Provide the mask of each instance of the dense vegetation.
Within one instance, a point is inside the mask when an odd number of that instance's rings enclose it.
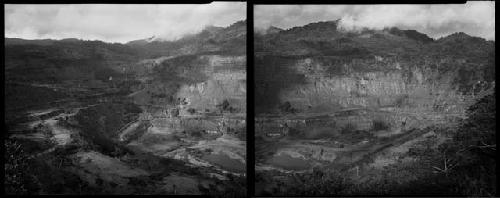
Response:
[[[15,109],[24,108],[37,105],[41,105],[46,104],[50,102],[66,98],[67,94],[63,92],[54,90],[49,88],[41,87],[35,87],[27,85],[17,84],[5,84],[5,107],[8,109]],[[36,95],[38,97],[32,97]]]
[[[38,143],[28,141],[5,140],[4,144],[5,152],[5,179],[4,181],[6,194],[26,195],[37,194],[74,194],[86,192],[98,193],[99,189],[93,188],[81,180],[78,176],[64,168],[69,161],[66,156],[74,152],[74,147],[64,147],[56,148],[52,155],[40,155],[36,157],[31,153],[42,150],[41,148],[30,148]]]
[[[116,79],[122,75],[115,69],[122,66],[138,60],[139,54],[137,50],[125,45],[119,44],[110,44],[99,41],[65,40],[58,41],[48,40],[51,42],[44,44],[40,44],[39,40],[23,40],[19,43],[12,43],[12,39],[6,38],[5,54],[6,66],[6,81],[40,82],[49,83],[59,83],[65,80],[90,80],[95,79],[104,80],[112,76]]]
[[[30,179],[25,170],[27,170],[29,166],[29,157],[24,151],[21,147],[22,145],[14,141],[5,141],[4,143],[5,153],[4,158],[5,162],[5,178],[4,182],[5,186],[5,192],[8,194],[25,194],[29,191],[26,187],[26,183],[28,183]]]
[[[93,143],[97,150],[110,155],[121,155],[124,149],[112,140],[117,140],[119,129],[137,118],[138,114],[143,111],[134,104],[128,103],[123,104],[105,103],[93,107],[81,110],[76,116],[76,119],[82,129],[82,136],[87,139],[87,141]]]

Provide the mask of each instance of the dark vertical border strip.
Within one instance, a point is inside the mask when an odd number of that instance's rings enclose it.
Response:
[[[246,140],[247,150],[247,196],[252,198],[255,194],[255,154],[254,150],[255,146],[254,125],[254,64],[254,37],[253,28],[254,24],[253,17],[253,5],[251,1],[247,1],[247,123],[246,121],[247,129],[247,136]]]
[[[4,48],[6,47],[2,48],[2,56],[1,60],[3,65],[1,79],[2,77],[2,85],[0,89],[1,89],[4,96],[3,100],[2,105],[4,112],[1,117],[2,117],[4,121],[3,124],[2,141],[2,145],[0,149],[3,157],[4,155],[5,157],[5,144],[4,144],[7,139],[8,135],[7,136],[8,131],[7,124],[6,126],[5,119],[5,107],[6,109],[5,102],[5,52]],[[4,39],[2,39],[2,46],[5,46],[4,41],[5,43],[5,19],[4,19],[0,22],[4,28],[2,31],[3,35],[4,35]],[[1,181],[4,187],[2,187],[1,191],[2,195],[5,195],[5,177],[1,177]],[[5,158],[2,158],[4,162],[1,166],[2,170],[5,170]],[[2,5],[1,9],[5,11],[5,4],[2,4]],[[5,13],[4,16],[5,18]]]
[[[499,174],[500,167],[499,169],[500,166],[498,162],[498,159],[500,159],[500,155],[497,151],[496,156],[497,154],[496,159],[497,160],[496,167],[496,177],[497,179],[500,178],[500,172]],[[498,12],[495,11],[495,40],[498,38],[498,24],[496,21],[496,20],[498,17]],[[499,47],[498,47],[495,42],[495,69],[498,67],[498,63],[496,59],[497,58],[496,53],[497,52]],[[495,71],[495,81],[498,81],[499,77],[499,76],[498,72]],[[495,116],[496,122],[498,123],[500,119],[497,117],[498,113],[496,113]],[[496,140],[498,143],[500,139],[500,135],[496,135]],[[498,93],[498,88],[499,87],[495,86],[495,94]],[[498,197],[499,195],[498,191],[496,191],[495,195],[492,196]],[[497,128],[495,124],[495,130],[498,134],[498,126]],[[498,103],[499,99],[500,98],[496,97],[496,103]],[[500,184],[496,183],[497,190],[500,185]],[[496,4],[495,6],[495,10],[496,10]],[[498,148],[498,147],[499,146],[495,147]]]

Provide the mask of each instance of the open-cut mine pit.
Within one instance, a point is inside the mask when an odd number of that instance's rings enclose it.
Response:
[[[425,179],[435,176],[440,165],[431,165],[421,155],[431,155],[429,150],[438,151],[451,141],[456,141],[448,131],[457,130],[468,117],[467,112],[477,101],[494,93],[495,80],[486,74],[494,68],[494,42],[455,33],[448,39],[422,41],[396,33],[400,29],[364,30],[373,37],[367,37],[364,32],[347,32],[337,29],[338,20],[313,23],[271,33],[256,33],[255,80],[255,124],[256,194],[262,196],[304,196],[371,195],[390,195],[389,191],[405,192],[401,186],[412,189],[410,182],[424,182],[415,178],[429,176]],[[436,51],[454,42],[467,43],[471,54],[476,52],[481,59],[459,56],[451,52]],[[393,170],[408,165],[407,171],[415,170],[414,175],[399,178]],[[401,50],[394,50],[396,45],[402,46]],[[385,170],[393,175],[381,175]],[[418,153],[422,148],[429,149],[424,152]],[[384,186],[390,181],[392,186]]]
[[[48,45],[38,45],[37,41],[23,40],[27,45],[6,44],[6,51],[9,51],[6,90],[6,116],[8,147],[13,154],[10,163],[24,162],[29,163],[29,167],[9,166],[15,169],[8,174],[19,174],[15,170],[23,168],[23,189],[31,194],[124,194],[221,195],[232,194],[236,197],[246,196],[246,57],[244,53],[224,52],[235,37],[224,37],[225,47],[212,45],[211,51],[205,51],[203,42],[196,40],[197,47],[180,54],[174,54],[174,49],[168,52],[148,51],[149,46],[137,46],[133,44],[111,44],[100,42],[76,40],[72,42],[56,41]],[[245,37],[246,25],[243,21],[209,34],[210,38],[229,32],[237,37]],[[36,68],[30,60],[40,58],[40,70],[39,75],[31,78],[24,71]],[[24,54],[26,62],[21,64],[15,60]],[[196,38],[203,39],[208,35],[200,33]],[[160,44],[168,49],[171,42]],[[85,58],[76,58],[71,55],[81,55]],[[5,39],[15,43],[16,39]],[[89,49],[82,46],[94,46]],[[59,75],[50,75],[57,71]]]

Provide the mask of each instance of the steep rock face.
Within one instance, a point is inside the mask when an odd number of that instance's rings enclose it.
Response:
[[[130,95],[137,104],[161,106],[167,108],[180,104],[181,110],[180,114],[188,114],[187,109],[194,109],[199,112],[213,112],[217,110],[219,105],[226,100],[235,112],[246,112],[246,56],[216,55],[188,55],[167,59],[157,65],[152,66],[149,70],[143,72],[145,81],[144,89]]]
[[[130,95],[136,103],[155,107],[147,111],[155,115],[159,109],[179,108],[181,116],[197,113],[210,113],[222,110],[234,113],[242,113],[246,111],[246,21],[239,21],[227,27],[208,27],[199,33],[185,36],[175,41],[169,41],[155,40],[150,42],[134,41],[126,44],[132,48],[142,50],[146,57],[151,57],[129,67],[130,72],[141,82],[140,86],[135,87],[137,91]]]
[[[468,97],[474,97],[471,95],[458,92],[458,85],[454,85],[452,76],[436,74],[436,71],[428,70],[417,68],[402,68],[397,61],[394,65],[387,65],[395,68],[384,71],[349,72],[343,75],[331,76],[325,74],[325,66],[311,58],[297,60],[295,65],[290,66],[299,74],[304,75],[305,83],[288,90],[282,90],[279,95],[280,101],[290,101],[293,106],[305,112],[312,111],[318,111],[337,110],[346,108],[369,107],[381,107],[392,106],[400,108],[416,108],[422,110],[436,110],[448,113],[457,113],[462,110],[461,105],[464,99]],[[353,65],[345,65],[349,68]],[[434,79],[439,75],[440,79]]]
[[[226,99],[231,106],[237,109],[241,112],[246,112],[246,56],[228,56],[210,55],[208,56],[201,56],[200,59],[204,60],[208,63],[205,67],[205,74],[209,76],[207,80],[199,83],[186,84],[181,86],[176,96],[180,98],[187,98],[189,101],[188,108],[215,110],[217,105],[222,103]]]
[[[163,59],[159,63],[155,63],[147,68],[143,68],[139,77],[143,82],[142,89],[130,95],[137,103],[144,105],[150,104],[155,105],[170,106],[182,103],[183,107],[190,108],[197,108],[202,111],[201,107],[206,107],[210,110],[214,110],[215,106],[227,99],[233,107],[245,110],[246,84],[246,56],[216,55],[187,55],[189,56],[170,57]]]
[[[280,113],[279,106],[286,102],[290,103],[292,108],[300,114],[309,114],[320,113],[327,114],[348,109],[369,109],[392,112],[387,114],[376,113],[348,118],[339,117],[330,119],[337,124],[336,127],[341,128],[348,123],[355,124],[359,130],[368,130],[372,128],[372,120],[383,116],[384,122],[394,126],[399,126],[403,122],[407,122],[406,127],[411,126],[420,127],[428,124],[445,121],[450,117],[464,117],[466,109],[474,100],[494,90],[494,82],[487,82],[482,76],[466,92],[460,91],[463,81],[457,81],[458,74],[454,71],[441,74],[436,70],[426,67],[412,67],[403,62],[394,61],[386,64],[384,71],[374,69],[361,71],[352,69],[356,65],[356,61],[348,64],[334,65],[325,64],[324,57],[317,58],[313,57],[285,60],[281,57],[265,57],[269,59],[274,59],[273,63],[274,69],[282,72],[270,72],[266,75],[258,77],[257,98],[257,113]],[[338,67],[343,71],[332,72],[332,67]],[[307,126],[292,126],[304,129]],[[266,101],[258,98],[271,99]]]
[[[256,113],[259,121],[269,119],[268,122],[257,123],[256,129],[263,131],[277,131],[284,122],[297,122],[288,127],[307,130],[306,122],[310,120],[307,115],[330,115],[335,113],[360,109],[370,110],[365,114],[356,114],[348,116],[335,116],[323,119],[336,125],[328,127],[340,129],[350,122],[358,130],[368,130],[374,127],[374,120],[380,119],[391,127],[421,127],[429,124],[449,121],[465,115],[465,109],[476,99],[494,90],[495,57],[494,42],[458,33],[436,40],[431,39],[424,34],[411,30],[401,30],[394,28],[379,30],[365,30],[358,32],[348,32],[337,29],[337,21],[315,23],[282,31],[271,35],[256,35],[255,46]]]

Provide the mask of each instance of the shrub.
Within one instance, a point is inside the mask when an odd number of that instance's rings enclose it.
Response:
[[[406,95],[404,95],[397,97],[395,102],[394,103],[395,106],[399,108],[400,108],[407,104],[407,102],[409,98],[409,96],[405,94]]]
[[[169,112],[171,116],[176,117],[179,115],[179,110],[176,108],[172,109],[171,108]]]
[[[460,162],[454,173],[458,188],[460,194],[471,196],[495,196],[496,194],[496,106],[496,94],[494,93],[478,100],[474,105],[470,106],[467,112],[468,117],[463,123],[461,127],[455,135],[450,143],[449,147],[454,147],[458,146],[457,150],[463,151],[463,153],[457,151],[455,158],[458,158]]]
[[[27,154],[23,151],[22,145],[15,141],[9,140],[4,142],[5,150],[5,157],[4,155],[5,163],[5,178],[4,182],[5,188],[5,194],[27,194],[28,190],[26,184],[28,180],[28,173],[25,171],[29,169],[29,161],[28,163],[29,158]]]
[[[388,124],[385,122],[381,120],[373,120],[372,125],[372,130],[375,131],[386,130],[390,128],[389,124]]]
[[[351,181],[347,176],[340,172],[334,170],[324,171],[315,168],[312,173],[302,174],[295,174],[292,185],[282,185],[278,190],[278,194],[283,195],[302,195],[319,196],[338,195],[345,194],[345,191],[351,188]]]
[[[283,113],[296,113],[297,111],[296,109],[292,107],[291,103],[288,101],[285,102],[279,106],[279,110]]]
[[[350,133],[354,132],[356,130],[356,126],[352,123],[349,123],[347,124],[343,127],[341,129],[341,134]]]
[[[187,111],[191,114],[195,114],[196,112],[196,110],[192,108],[189,108]]]
[[[195,130],[197,131],[191,131],[190,134],[191,136],[196,137],[202,137],[202,135],[203,135],[201,131]]]
[[[230,108],[231,108],[229,103],[228,100],[225,99],[221,104],[216,105],[217,108],[222,112],[230,110]]]

